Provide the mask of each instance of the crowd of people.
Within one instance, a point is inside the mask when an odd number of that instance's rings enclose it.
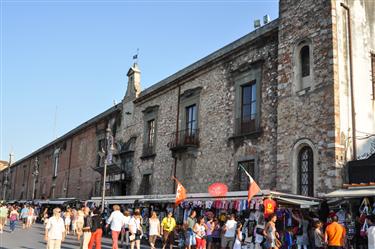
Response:
[[[32,205],[27,204],[25,205],[8,205],[1,203],[0,206],[0,233],[4,233],[3,232],[4,227],[8,220],[9,220],[9,222],[10,232],[14,232],[16,225],[18,221],[22,223],[22,229],[30,229],[35,222],[39,214],[39,208]]]
[[[142,217],[140,209],[128,210],[121,210],[120,205],[113,205],[110,214],[106,217],[99,208],[93,208],[85,207],[77,209],[68,207],[63,209],[56,207],[51,210],[46,208],[42,211],[39,206],[27,205],[20,206],[0,204],[0,233],[2,233],[5,225],[9,221],[10,231],[14,232],[17,221],[22,223],[22,229],[30,229],[39,216],[45,228],[45,240],[47,244],[47,249],[60,249],[62,243],[67,235],[74,236],[80,244],[80,248],[84,249],[101,248],[103,234],[108,230],[112,240],[112,249],[123,248],[140,249],[142,243],[148,243],[151,249],[159,248],[168,249],[175,247],[183,249],[241,249],[245,244],[251,249],[321,249],[325,248],[332,249],[350,249],[347,242],[347,228],[340,224],[337,216],[333,215],[326,221],[322,221],[317,218],[312,218],[300,212],[291,212],[293,221],[298,226],[288,226],[280,229],[277,213],[272,213],[264,217],[266,220],[263,224],[249,225],[249,219],[238,217],[234,214],[216,216],[213,212],[202,213],[192,210],[187,218],[182,222],[177,222],[171,210],[167,212],[165,217],[159,216],[155,211],[151,211],[148,217]],[[368,249],[375,249],[375,215],[366,217],[368,226],[365,233],[360,235],[366,237]],[[250,242],[245,238],[251,238]]]

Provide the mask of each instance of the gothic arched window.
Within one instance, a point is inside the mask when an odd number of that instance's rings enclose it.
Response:
[[[299,194],[307,196],[312,196],[314,195],[313,180],[313,152],[311,148],[309,146],[305,146],[300,150],[298,158],[298,163],[299,169],[298,167],[299,172],[298,176],[299,188]]]

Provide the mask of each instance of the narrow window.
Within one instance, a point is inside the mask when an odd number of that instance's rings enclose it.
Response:
[[[372,70],[372,97],[374,101],[375,99],[375,53],[371,54],[371,62],[372,68],[371,66]]]
[[[313,188],[313,152],[311,148],[307,146],[305,146],[300,150],[299,155],[298,161],[299,163],[299,192],[301,195],[308,196],[312,196],[314,195]]]
[[[153,119],[147,122],[147,147],[149,148],[153,148],[154,146],[155,130],[155,120]]]
[[[306,77],[310,75],[310,55],[309,46],[305,45],[307,46],[303,46],[300,51],[301,71],[301,73],[302,77]]]
[[[250,84],[244,85],[242,87],[242,92],[241,113],[241,133],[246,133],[250,132],[255,131],[256,117],[257,110],[256,89],[256,81],[252,81]]]
[[[193,105],[186,107],[186,132],[188,136],[191,136],[195,134],[196,133],[197,125],[197,118],[196,120],[197,112],[197,107],[195,103],[194,105]]]
[[[241,167],[241,166],[254,178],[255,178],[254,173],[255,175],[255,161],[253,160],[246,160],[248,161],[244,161],[237,163],[239,164],[238,167],[238,190],[240,191],[244,191],[248,190],[249,184],[249,178],[246,174]]]
[[[55,153],[54,157],[54,161],[53,165],[54,163],[53,172],[53,177],[57,177],[58,170],[59,158],[59,154],[57,153]]]

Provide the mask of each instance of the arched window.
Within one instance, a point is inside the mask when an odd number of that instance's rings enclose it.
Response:
[[[299,178],[298,176],[299,184],[299,194],[307,196],[313,196],[314,194],[313,181],[314,183],[313,176],[313,153],[312,149],[308,146],[305,146],[300,150],[298,158],[298,162]]]
[[[313,89],[314,85],[314,80],[313,73],[314,75],[313,66],[313,58],[312,60],[313,54],[312,43],[310,39],[306,39],[298,43],[298,44],[295,48],[293,57],[294,63],[293,69],[294,71],[294,90],[300,95],[304,94],[309,91]]]
[[[302,77],[306,77],[310,75],[310,51],[309,46],[306,45],[302,47],[300,51],[300,55],[301,71],[301,75]]]

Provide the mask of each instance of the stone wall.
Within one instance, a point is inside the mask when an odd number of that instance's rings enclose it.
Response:
[[[277,188],[282,191],[297,193],[297,181],[298,163],[296,159],[299,150],[305,145],[310,146],[314,153],[314,190],[315,194],[323,193],[340,187],[342,182],[340,168],[336,168],[335,161],[335,136],[334,103],[333,54],[332,22],[331,13],[331,2],[324,0],[310,1],[280,0],[280,7],[279,43],[278,52],[278,100],[277,157]],[[296,64],[295,49],[300,43],[306,41],[310,44],[312,60],[312,83],[310,88],[296,91]]]
[[[266,35],[239,48],[233,53],[222,58],[218,61],[180,80],[174,85],[143,100],[135,103],[133,121],[122,122],[123,126],[117,138],[125,142],[132,137],[137,136],[136,144],[131,194],[143,194],[140,190],[142,175],[146,172],[152,172],[151,179],[151,194],[162,194],[173,193],[173,182],[171,178],[175,161],[177,159],[176,176],[182,182],[189,192],[206,192],[209,184],[218,181],[228,184],[230,190],[237,190],[238,161],[251,157],[257,160],[257,173],[256,177],[263,188],[275,188],[276,160],[276,100],[277,68],[277,28]],[[242,137],[234,137],[235,115],[235,82],[233,75],[240,70],[250,70],[256,64],[261,66],[261,96],[260,133],[254,136]],[[200,147],[199,148],[173,154],[167,145],[173,140],[176,129],[178,102],[178,95],[195,88],[201,88],[199,99],[198,122]],[[155,156],[142,158],[142,149],[144,138],[143,128],[145,124],[142,111],[151,106],[158,106],[156,149]],[[179,123],[185,114],[180,112]]]

